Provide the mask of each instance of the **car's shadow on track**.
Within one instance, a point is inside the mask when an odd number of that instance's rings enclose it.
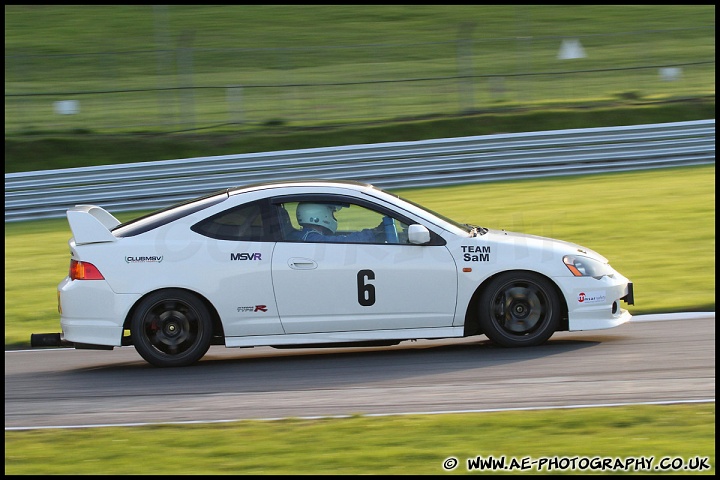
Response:
[[[140,358],[136,361],[77,368],[58,373],[55,379],[70,388],[94,389],[122,384],[124,394],[139,395],[246,392],[301,390],[344,387],[353,385],[414,383],[414,378],[437,375],[439,379],[450,379],[454,376],[479,379],[492,377],[509,364],[523,363],[523,370],[539,364],[557,365],[565,356],[575,358],[574,352],[597,347],[604,342],[596,337],[589,339],[556,339],[536,347],[516,348],[500,348],[480,336],[478,341],[456,340],[405,342],[393,347],[354,347],[319,349],[279,349],[263,348],[242,349],[213,347],[201,361],[191,366],[178,368],[156,368],[146,363]],[[619,337],[604,339],[611,342]]]

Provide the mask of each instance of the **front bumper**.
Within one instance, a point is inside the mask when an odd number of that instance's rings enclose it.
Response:
[[[568,309],[568,331],[592,330],[611,328],[628,322],[632,317],[628,310],[623,308],[623,302],[628,305],[634,305],[634,290],[632,282],[618,273],[598,279],[591,277],[582,277],[562,278],[560,286],[564,293]]]

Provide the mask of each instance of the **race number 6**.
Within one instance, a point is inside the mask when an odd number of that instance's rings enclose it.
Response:
[[[366,283],[366,280],[375,280],[375,273],[371,270],[360,270],[357,275],[358,299],[359,304],[363,306],[372,306],[375,302],[376,299],[375,294],[375,286],[369,283]]]

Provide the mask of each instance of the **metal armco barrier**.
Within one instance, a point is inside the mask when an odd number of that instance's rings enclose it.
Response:
[[[266,181],[315,178],[365,181],[386,189],[440,186],[526,178],[601,173],[708,164],[715,163],[715,119],[658,124],[489,135],[408,142],[398,142],[219,156],[92,167],[14,173],[5,175],[5,222],[62,217],[67,209],[77,204],[94,204],[113,212],[155,209],[228,187]]]

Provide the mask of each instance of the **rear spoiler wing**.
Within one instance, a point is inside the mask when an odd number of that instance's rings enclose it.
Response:
[[[111,229],[119,225],[121,222],[111,214],[102,208],[94,205],[77,205],[67,210],[66,214],[76,245],[92,243],[114,242],[118,239],[111,233]]]

